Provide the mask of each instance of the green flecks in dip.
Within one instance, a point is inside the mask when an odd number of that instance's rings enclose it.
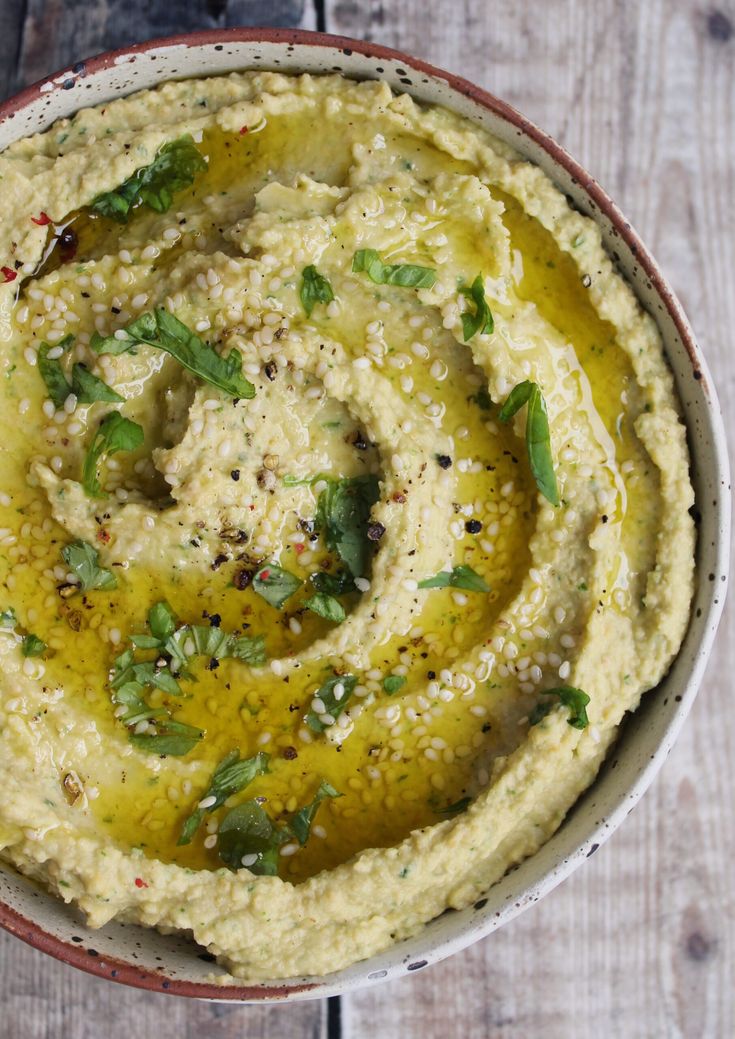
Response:
[[[595,227],[569,208],[544,176],[453,115],[393,97],[384,85],[259,74],[211,80],[206,111],[192,99],[204,86],[178,83],[159,93],[79,114],[67,127],[59,162],[87,175],[85,193],[45,189],[31,175],[33,144],[22,141],[0,158],[19,195],[52,219],[22,241],[16,303],[2,317],[0,564],[1,600],[47,649],[24,658],[16,626],[0,630],[6,673],[2,726],[16,726],[65,822],[114,846],[147,890],[156,861],[206,872],[174,874],[201,885],[212,870],[248,870],[301,883],[276,890],[316,892],[320,872],[362,857],[401,882],[402,897],[379,909],[394,934],[471,897],[546,839],[596,772],[620,718],[661,675],[678,646],[688,607],[692,550],[686,454],[657,335],[603,255]],[[187,134],[186,172],[170,183],[140,174]],[[443,837],[455,829],[485,864],[475,872],[443,857]],[[530,438],[525,407],[502,423],[499,409],[519,385],[538,388]],[[122,419],[140,431],[105,452],[95,438]],[[421,858],[434,861],[436,901],[420,903]],[[75,390],[74,364],[101,382],[89,400]],[[73,732],[61,772],[45,749]],[[247,971],[276,970],[256,940]],[[107,140],[111,160],[99,163],[88,135]],[[293,949],[278,968],[298,974],[306,964]],[[173,906],[155,918],[188,927]],[[54,137],[36,143],[54,154]],[[397,844],[394,861],[379,851]]]

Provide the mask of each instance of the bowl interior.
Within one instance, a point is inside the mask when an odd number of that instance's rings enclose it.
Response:
[[[324,978],[293,979],[289,983],[218,987],[212,977],[225,974],[204,951],[183,936],[166,936],[134,926],[114,923],[97,932],[88,930],[77,913],[4,866],[0,877],[0,924],[34,945],[85,970],[134,985],[198,997],[255,1001],[322,997],[419,969],[464,947],[503,924],[555,886],[598,847],[630,811],[662,764],[692,703],[707,660],[724,599],[729,539],[729,483],[724,431],[712,382],[678,303],[634,232],[594,181],[547,136],[505,104],[469,84],[407,56],[372,44],[298,31],[234,30],[194,34],[153,43],[83,62],[27,90],[0,108],[0,150],[12,141],[46,128],[57,118],[172,78],[213,75],[249,68],[318,73],[337,71],[356,78],[382,78],[396,91],[408,91],[418,100],[445,106],[474,120],[543,168],[575,205],[600,225],[606,247],[660,327],[687,423],[698,514],[697,585],[691,622],[680,653],[665,680],[643,699],[592,788],[581,798],[560,829],[537,854],[504,877],[473,908],[443,914],[414,937],[377,956]]]

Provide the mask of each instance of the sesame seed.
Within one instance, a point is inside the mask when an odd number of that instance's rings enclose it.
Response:
[[[201,800],[198,804],[198,808],[204,810],[212,807],[216,804],[217,798],[213,795],[209,795]]]

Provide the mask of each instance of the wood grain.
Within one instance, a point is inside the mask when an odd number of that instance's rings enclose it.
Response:
[[[735,750],[729,698],[730,676],[735,672],[735,612],[729,607],[698,703],[662,774],[623,828],[574,876],[531,911],[471,949],[408,979],[343,998],[341,1033],[346,1039],[428,1039],[463,1036],[473,1039],[573,1039],[595,1035],[608,1039],[729,1037],[735,1034],[735,792],[731,774]],[[407,50],[472,79],[505,98],[557,137],[609,190],[649,243],[686,307],[713,371],[731,436],[735,441],[735,357],[731,344],[735,318],[735,4],[729,0],[710,5],[689,0],[530,0],[517,4],[491,4],[480,0],[325,0],[326,29],[372,39]],[[339,1036],[334,1014],[329,1029],[326,1003],[255,1009],[199,1004],[131,991],[81,975],[2,935],[0,941],[0,1037],[10,1039],[154,1036],[158,1038]],[[296,21],[314,27],[318,3],[233,0],[92,0],[0,0],[0,90],[24,82],[94,51],[171,31],[221,24]]]

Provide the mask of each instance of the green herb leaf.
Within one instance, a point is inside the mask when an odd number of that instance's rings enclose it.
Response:
[[[97,589],[108,590],[115,588],[117,584],[115,576],[110,570],[103,568],[98,565],[99,552],[87,542],[79,539],[72,542],[61,550],[62,557],[69,568],[77,577],[81,591],[88,591]]]
[[[494,329],[494,322],[492,314],[485,298],[484,280],[482,274],[478,274],[471,286],[460,290],[464,295],[475,303],[475,310],[474,314],[467,312],[462,314],[463,337],[466,342],[479,332],[483,334],[491,334]]]
[[[383,264],[376,250],[370,249],[360,249],[354,253],[352,268],[353,272],[364,272],[375,284],[389,284],[402,287],[429,288],[434,285],[436,278],[436,273],[434,269],[412,264]]]
[[[123,403],[125,399],[102,380],[90,372],[83,363],[74,363],[72,370],[72,391],[76,396],[79,403],[91,403],[99,401],[114,403]]]
[[[165,601],[159,601],[151,607],[148,613],[148,623],[152,636],[160,643],[162,643],[173,634],[176,629],[177,618],[171,606]]]
[[[116,659],[113,676],[110,685],[113,690],[117,690],[129,682],[135,682],[141,685],[160,689],[172,696],[181,696],[181,689],[177,681],[166,666],[158,666],[155,661],[135,662],[131,650]]]
[[[303,268],[300,295],[301,302],[309,318],[316,303],[330,303],[334,298],[334,293],[329,282],[317,269],[313,264]]]
[[[72,392],[72,388],[65,376],[59,359],[48,359],[48,353],[51,348],[48,343],[42,342],[39,347],[37,360],[39,372],[43,378],[49,397],[57,409],[62,408],[67,398]]]
[[[306,608],[328,620],[336,623],[340,623],[345,620],[346,614],[343,606],[335,597],[318,591],[317,593],[306,600],[304,604]]]
[[[306,716],[306,723],[312,731],[322,732],[332,724],[345,709],[357,683],[356,677],[351,675],[334,675],[326,680],[314,695],[321,700],[325,708],[324,712],[317,713],[312,708]],[[324,717],[333,719],[332,721],[322,720]]]
[[[15,611],[12,607],[9,607],[0,612],[0,628],[6,629],[10,629],[16,626],[17,622],[17,617]]]
[[[252,583],[253,589],[271,605],[278,609],[282,608],[287,599],[299,589],[303,582],[292,573],[275,564],[267,564],[256,573]]]
[[[223,862],[233,870],[244,868],[257,875],[277,876],[278,868],[279,847],[290,838],[289,830],[277,828],[262,807],[254,800],[249,800],[229,811],[222,821],[218,831],[218,853]],[[242,863],[244,857],[247,864]]]
[[[253,666],[261,666],[267,660],[264,645],[264,636],[238,636],[228,633],[217,627],[201,625],[184,625],[169,636],[163,645],[163,650],[171,656],[177,670],[185,668],[190,658],[198,655],[220,660],[233,657]]]
[[[24,657],[41,657],[48,647],[44,641],[34,634],[29,634],[23,637],[22,648],[22,653]]]
[[[113,691],[112,698],[113,704],[126,707],[126,713],[120,716],[120,720],[128,727],[136,726],[139,722],[167,716],[166,708],[150,708],[143,696],[145,690],[142,684],[134,680],[130,680],[125,682]]]
[[[142,426],[122,416],[119,412],[114,411],[107,414],[102,420],[85,457],[82,480],[85,491],[92,497],[101,497],[101,489],[98,477],[98,467],[103,457],[112,455],[123,450],[130,451],[135,450],[142,445],[144,438]]]
[[[192,184],[196,174],[207,169],[207,162],[196,147],[191,136],[187,134],[162,146],[151,164],[141,168],[114,190],[97,196],[89,206],[94,212],[112,219],[120,223],[126,223],[131,209],[139,204],[143,204],[160,213],[166,212],[171,206],[174,192]]]
[[[492,407],[492,401],[489,395],[487,388],[481,387],[477,392],[469,397],[469,400],[476,404],[482,411],[489,411]]]
[[[327,798],[337,798],[343,796],[325,780],[322,780],[312,801],[296,813],[290,821],[289,825],[294,835],[302,846],[306,844],[309,837],[313,821],[320,804]]]
[[[448,815],[453,815],[465,811],[472,801],[471,797],[467,796],[441,809],[436,809],[437,814]]]
[[[490,586],[471,567],[464,565],[455,566],[452,571],[441,571],[433,577],[425,579],[419,582],[418,587],[424,589],[450,587],[479,592],[490,592]]]
[[[216,767],[207,790],[199,802],[214,798],[213,802],[205,808],[197,807],[185,821],[177,844],[180,846],[189,844],[197,831],[206,812],[213,812],[223,804],[230,796],[243,790],[256,776],[265,774],[270,756],[262,751],[253,757],[240,760],[240,751],[236,749],[228,753]]]
[[[137,345],[145,344],[167,352],[183,366],[205,382],[215,386],[230,396],[239,399],[251,399],[255,392],[254,386],[242,374],[242,356],[234,347],[226,357],[219,354],[213,347],[205,342],[165,308],[157,307],[154,312],[147,312],[141,315],[124,329],[125,338],[116,335],[104,338],[95,333],[90,344],[96,352],[116,354],[127,352]]]
[[[330,573],[323,571],[319,571],[310,575],[309,580],[313,584],[317,591],[332,596],[339,596],[356,590],[352,574],[345,570],[341,570],[335,573]]]
[[[367,531],[372,506],[379,498],[379,479],[372,474],[328,482],[326,488],[319,496],[315,521],[317,529],[323,534],[328,550],[337,552],[354,577],[364,576],[370,548]]]
[[[553,462],[548,415],[545,401],[537,383],[526,380],[515,386],[507,398],[501,409],[498,417],[501,422],[508,422],[524,404],[528,404],[525,435],[527,452],[530,467],[539,491],[553,506],[559,506],[560,502]]]
[[[129,737],[130,742],[139,749],[146,752],[166,756],[182,756],[190,752],[203,737],[203,732],[195,727],[169,719],[155,720],[156,732],[139,734],[131,733]]]
[[[589,722],[586,707],[590,701],[590,697],[580,689],[568,686],[563,686],[543,691],[543,695],[549,697],[556,697],[561,704],[567,707],[569,711],[568,724],[573,727],[582,730],[588,726]],[[539,702],[529,717],[529,725],[535,725],[545,717],[554,706],[553,700]]]
[[[393,695],[401,689],[406,682],[406,677],[401,675],[389,675],[384,678],[382,683],[384,691],[389,695]]]

